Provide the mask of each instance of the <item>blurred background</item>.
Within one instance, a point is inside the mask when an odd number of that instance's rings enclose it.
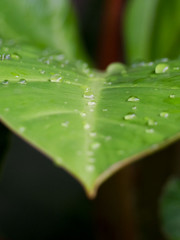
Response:
[[[180,155],[179,142],[149,157],[124,168],[104,183],[100,189],[97,198],[93,200],[88,199],[79,183],[65,171],[54,166],[52,162],[43,155],[16,136],[8,131],[4,126],[0,125],[1,130],[0,153],[3,158],[0,186],[0,240],[35,240],[78,239],[119,240],[163,240],[167,239],[163,233],[159,211],[159,202],[165,184],[171,175],[179,176],[180,170],[179,161]],[[85,0],[72,0],[71,2],[78,20],[78,28],[82,38],[82,42],[93,66],[103,71],[110,62],[121,61],[127,64],[142,61],[151,61],[162,58],[178,58],[180,53],[180,0]]]

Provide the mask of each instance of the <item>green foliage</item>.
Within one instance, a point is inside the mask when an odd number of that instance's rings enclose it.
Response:
[[[1,0],[0,3],[0,34],[3,38],[7,38],[18,39],[19,41],[23,41],[30,42],[35,45],[42,48],[45,47],[52,47],[56,49],[61,50],[70,58],[85,58],[82,44],[79,37],[77,26],[77,22],[71,5],[69,0],[24,0],[13,0],[15,1],[7,0]]]
[[[153,31],[156,10],[159,0],[130,0],[128,6],[126,10],[125,21],[125,37],[126,55],[127,61],[130,62],[143,59],[150,60],[151,42],[151,38]]]
[[[164,233],[168,236],[168,239],[173,240],[179,240],[180,238],[180,180],[178,179],[171,179],[173,180],[169,181],[166,187],[161,200],[161,203],[160,207],[161,211],[161,216],[163,228]]]
[[[129,62],[135,61],[141,59],[148,61],[153,60],[164,57],[176,58],[180,53],[179,41],[180,31],[180,17],[179,13],[180,9],[180,1],[178,0],[168,1],[170,0],[130,0],[126,11],[125,22],[125,40],[127,60]]]
[[[89,68],[87,64],[81,61],[70,62],[63,54],[58,52],[42,51],[26,46],[15,46],[7,45],[1,47],[0,90],[0,113],[1,119],[7,126],[50,157],[58,166],[62,166],[80,180],[90,195],[94,194],[100,183],[119,168],[144,155],[154,151],[179,137],[179,127],[178,123],[180,118],[180,81],[179,61],[175,61],[163,63],[142,63],[127,69],[124,65],[116,64],[108,67],[107,72],[99,73]]]

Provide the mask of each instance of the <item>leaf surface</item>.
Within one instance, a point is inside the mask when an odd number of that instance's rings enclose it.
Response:
[[[86,56],[84,52],[83,45],[80,39],[77,25],[77,21],[70,1],[68,0],[22,0],[1,0],[0,3],[0,36],[7,39],[15,39],[21,41],[29,42],[41,48],[46,47],[50,47],[63,51],[69,58],[73,59],[80,58],[86,59]]]
[[[167,144],[179,138],[180,126],[180,79],[179,60],[166,63],[152,63],[142,64],[127,68],[119,63],[114,64],[109,66],[106,72],[100,73],[90,69],[86,63],[80,61],[70,62],[63,54],[58,52],[40,51],[28,46],[1,46],[0,75],[0,118],[7,126],[51,158],[57,166],[63,167],[78,179],[91,197],[95,196],[98,186],[109,176],[118,169],[135,160],[162,147]]]

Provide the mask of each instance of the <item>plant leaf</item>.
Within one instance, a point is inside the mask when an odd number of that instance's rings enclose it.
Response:
[[[147,1],[141,0],[131,0],[128,4],[126,11],[125,18],[125,25],[124,29],[125,39],[126,52],[127,62],[131,62],[144,59],[147,60],[151,60],[151,51],[154,51],[151,48],[152,37],[157,7],[160,0],[150,0],[152,1],[145,0]]]
[[[125,39],[125,44],[127,56],[127,61],[131,62],[139,60],[144,60],[149,61],[160,58],[166,57],[173,58],[177,57],[180,53],[179,42],[180,30],[180,0],[167,1],[169,0],[130,0],[127,6],[125,17],[125,25],[124,29]]]
[[[175,240],[179,240],[180,238],[180,180],[178,179],[171,179],[168,183],[162,196],[160,208],[161,212],[162,225],[164,233],[168,236],[168,239]]]
[[[50,47],[63,51],[68,57],[73,59],[75,58],[86,59],[85,53],[79,35],[77,26],[77,22],[71,5],[69,0],[26,0],[23,1],[19,0],[10,1],[12,0],[1,0],[0,3],[0,34],[3,38],[10,39],[10,38],[28,42],[31,42],[32,44],[42,48],[45,47]]]
[[[0,118],[7,126],[50,157],[58,166],[62,166],[76,177],[82,184],[90,196],[94,196],[99,185],[109,176],[118,169],[131,162],[166,145],[179,137],[180,105],[180,79],[179,60],[165,63],[145,63],[128,68],[118,62],[110,65],[105,73],[98,73],[88,67],[86,63],[80,61],[72,62],[68,61],[65,56],[58,52],[40,51],[28,46],[5,46],[1,48],[0,77]]]

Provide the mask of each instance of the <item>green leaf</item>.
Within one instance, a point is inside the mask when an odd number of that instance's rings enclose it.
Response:
[[[130,0],[127,6],[125,17],[125,25],[124,29],[126,53],[128,62],[131,62],[139,60],[144,60],[149,61],[160,58],[167,57],[172,58],[176,58],[180,53],[179,41],[180,39],[180,1],[178,0],[168,1],[170,0]]]
[[[168,183],[162,196],[160,208],[161,212],[162,225],[164,233],[168,236],[168,239],[175,240],[179,240],[180,238],[180,180],[178,179],[171,179]]]
[[[151,53],[150,55],[151,59],[155,59],[165,57],[173,58],[177,57],[180,53],[179,40],[180,42],[180,13],[179,15],[180,9],[180,1],[178,0],[169,1],[167,0],[160,0],[158,5],[154,27],[153,33],[153,37],[151,47]]]
[[[42,48],[45,47],[52,47],[56,49],[62,50],[68,57],[73,59],[75,58],[86,59],[85,52],[84,54],[82,43],[80,40],[78,31],[77,26],[77,22],[71,5],[69,0],[22,0],[13,0],[15,1],[7,0],[1,0],[0,3],[0,35],[7,39],[11,38],[16,39],[23,41],[30,42],[35,45]]]
[[[152,37],[155,19],[157,6],[158,6],[159,0],[132,0],[128,2],[128,4],[125,16],[125,25],[124,29],[125,39],[126,53],[126,57],[128,62],[131,62],[144,59],[149,60],[151,59],[151,51],[153,51],[153,49],[151,49]]]
[[[59,52],[40,51],[28,46],[5,46],[1,48],[0,77],[0,118],[7,126],[51,158],[57,165],[61,166],[74,175],[82,184],[90,196],[94,196],[100,184],[114,172],[131,162],[162,147],[179,138],[180,104],[180,60],[163,63],[144,63],[128,68],[123,65],[116,63],[108,67],[106,72],[98,73],[88,67],[86,63],[79,61],[74,62],[68,61],[66,57]]]

